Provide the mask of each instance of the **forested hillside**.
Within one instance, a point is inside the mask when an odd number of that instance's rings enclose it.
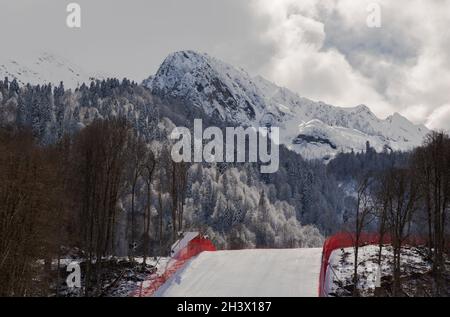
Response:
[[[1,261],[2,280],[0,293],[22,295],[49,289],[51,278],[42,278],[38,282],[32,278],[42,267],[34,265],[43,261],[44,276],[49,276],[51,262],[62,257],[67,250],[77,250],[86,260],[85,292],[101,292],[106,266],[96,260],[112,256],[145,257],[168,254],[170,246],[182,231],[199,230],[211,237],[217,247],[225,249],[256,248],[283,248],[321,246],[324,236],[343,230],[358,232],[379,230],[382,234],[394,228],[399,242],[411,233],[427,235],[431,241],[442,243],[433,256],[441,262],[447,225],[448,187],[448,135],[434,133],[423,147],[411,153],[394,152],[387,148],[379,154],[368,143],[364,152],[339,153],[327,166],[320,161],[306,161],[300,155],[280,146],[280,169],[275,174],[260,174],[258,164],[199,164],[175,163],[170,159],[171,142],[167,136],[177,124],[192,128],[192,118],[202,118],[204,122],[222,127],[227,124],[174,100],[161,101],[146,88],[128,80],[108,79],[81,86],[73,91],[60,86],[19,86],[17,81],[0,80],[0,163]],[[403,201],[418,192],[411,204],[398,210],[386,204]],[[370,202],[370,208],[362,208],[362,202]],[[440,174],[439,184],[430,180]],[[395,220],[398,213],[402,214],[400,222]]]
[[[167,255],[169,247],[177,238],[180,231],[199,230],[210,235],[219,248],[285,247],[321,246],[323,234],[337,229],[341,200],[325,176],[318,173],[320,167],[304,161],[296,154],[289,152],[277,174],[264,178],[259,172],[258,166],[236,164],[232,166],[209,164],[194,164],[174,163],[170,157],[170,143],[167,136],[176,121],[184,120],[171,106],[156,100],[146,88],[126,80],[120,81],[113,79],[82,86],[74,91],[64,89],[62,84],[58,87],[29,85],[21,87],[14,81],[6,80],[0,82],[1,149],[0,153],[2,182],[0,187],[2,228],[1,235],[2,273],[2,294],[29,294],[36,290],[47,290],[50,279],[43,278],[37,286],[32,277],[42,269],[34,264],[43,260],[45,269],[50,272],[51,262],[62,257],[67,250],[77,249],[86,259],[86,292],[99,292],[105,272],[102,262],[93,260],[111,256],[144,256]],[[330,215],[322,218],[311,201],[327,203],[321,209]],[[331,191],[322,191],[326,183]]]

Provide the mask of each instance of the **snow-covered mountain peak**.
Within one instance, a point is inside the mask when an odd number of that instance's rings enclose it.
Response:
[[[394,114],[385,120],[380,119],[364,104],[349,108],[336,107],[322,102],[316,102],[302,97],[286,88],[280,87],[260,76],[253,77],[243,70],[239,69],[206,54],[192,51],[181,51],[169,55],[162,64],[157,73],[143,83],[155,94],[163,98],[171,98],[180,100],[189,106],[200,107],[207,114],[238,125],[272,125],[281,127],[281,141],[289,147],[308,158],[330,158],[340,151],[364,151],[368,140],[376,150],[382,151],[386,146],[394,150],[408,150],[421,144],[425,135],[430,131],[422,125],[415,125],[399,114]]]
[[[345,108],[342,109],[349,111],[350,113],[359,114],[365,115],[373,117],[376,117],[369,107],[363,104],[359,105],[355,107]]]
[[[47,52],[42,52],[37,57],[29,58],[15,58],[0,62],[0,74],[1,78],[7,77],[11,80],[15,79],[22,85],[29,83],[34,85],[41,84],[46,84],[50,83],[57,86],[62,80],[67,88],[75,88],[84,82],[88,82],[95,78],[101,79],[101,76],[95,76],[89,75],[78,66],[63,58]]]
[[[404,124],[408,125],[412,123],[408,120],[408,119],[397,112],[394,113],[386,118],[386,122],[387,121],[391,123],[399,124],[400,125]]]
[[[180,99],[201,108],[208,114],[225,120],[247,124],[261,120],[264,114],[265,106],[264,95],[250,75],[244,71],[239,70],[228,64],[206,54],[192,51],[181,51],[169,55],[164,61],[155,76],[151,80],[147,80],[143,83],[159,96]]]

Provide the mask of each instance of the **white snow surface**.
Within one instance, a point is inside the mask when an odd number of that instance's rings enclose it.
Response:
[[[64,58],[47,52],[42,52],[35,58],[16,58],[3,61],[0,61],[0,78],[8,77],[11,82],[15,78],[21,86],[29,83],[33,85],[41,85],[50,83],[54,86],[58,86],[62,80],[66,88],[75,88],[83,83],[89,84],[92,79],[101,79],[105,76],[98,74],[94,75],[86,73],[83,69]]]
[[[425,136],[430,131],[423,125],[416,125],[397,113],[383,120],[375,116],[367,106],[363,105],[347,108],[338,107],[304,98],[286,88],[280,87],[259,76],[253,77],[244,70],[236,68],[209,55],[192,51],[181,51],[169,55],[154,76],[151,76],[143,83],[157,95],[185,100],[193,106],[203,109],[205,113],[220,118],[224,121],[246,126],[261,126],[270,125],[280,127],[281,142],[291,149],[309,159],[322,158],[331,158],[339,152],[364,151],[367,141],[379,152],[385,147],[395,150],[409,150],[421,144]]]
[[[196,257],[190,260],[163,285],[158,290],[153,296],[158,297],[292,297],[316,297],[318,293],[322,248],[305,248],[303,249],[264,249],[208,252],[203,252]]]

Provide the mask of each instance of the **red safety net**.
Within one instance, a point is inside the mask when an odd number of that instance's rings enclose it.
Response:
[[[197,237],[191,240],[186,247],[181,250],[175,257],[175,259],[180,260],[178,261],[189,259],[195,256],[204,251],[216,251],[216,249],[213,243],[208,239],[204,238],[200,236],[197,236]]]
[[[351,233],[340,233],[328,238],[323,245],[321,269],[320,271],[319,292],[319,297],[324,297],[329,294],[325,294],[325,289],[324,285],[326,277],[327,270],[329,263],[329,259],[333,251],[337,249],[346,248],[356,245],[356,238],[355,234]],[[358,246],[375,245],[380,244],[380,239],[383,244],[391,244],[392,240],[390,235],[384,235],[381,240],[379,234],[369,233],[362,233],[359,238]],[[417,246],[426,244],[426,240],[419,237],[410,237],[403,242],[406,246],[407,245]]]
[[[133,297],[150,297],[167,281],[180,269],[182,268],[187,261],[204,251],[216,251],[214,244],[208,239],[201,236],[197,236],[197,237],[191,240],[186,246],[186,247],[179,251],[175,257],[170,259],[169,263],[167,264],[166,269],[162,275],[152,274],[147,280],[142,283],[138,289],[134,292]]]

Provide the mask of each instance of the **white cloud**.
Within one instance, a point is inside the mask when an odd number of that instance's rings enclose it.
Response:
[[[450,103],[450,24],[450,0],[425,1],[421,0],[309,0],[187,0],[135,0],[127,2],[119,0],[78,0],[82,7],[82,28],[77,31],[68,29],[65,24],[65,3],[58,0],[21,0],[2,3],[0,19],[8,28],[2,34],[2,48],[0,56],[9,57],[35,54],[36,49],[53,52],[70,60],[88,72],[101,72],[120,77],[127,77],[139,81],[154,73],[166,55],[176,50],[189,49],[204,51],[245,69],[254,74],[260,74],[307,97],[337,105],[350,106],[363,103],[368,105],[376,114],[383,117],[394,112],[402,113],[415,122],[431,124],[436,121],[432,115]],[[368,3],[381,3],[381,28],[368,28],[366,24]],[[450,126],[450,120],[442,122]]]
[[[255,0],[252,4],[258,9],[256,15],[270,17],[268,30],[261,39],[275,46],[275,53],[261,69],[264,75],[310,98],[323,100],[337,105],[350,106],[365,102],[375,113],[383,117],[395,111],[403,114],[415,122],[430,124],[432,114],[443,105],[450,103],[450,53],[450,36],[442,31],[450,28],[450,23],[447,15],[450,10],[450,1],[394,1],[384,0],[376,1],[382,8],[382,27],[378,29],[368,28],[366,24],[367,12],[367,5],[375,1],[334,0],[333,1]],[[450,126],[450,122],[447,117],[445,123]]]
[[[439,130],[441,129],[446,130],[450,133],[450,104],[449,104],[442,106],[432,112],[430,116],[428,117],[427,124],[430,128]]]
[[[262,71],[264,75],[274,80],[279,84],[290,88],[309,98],[318,99],[343,106],[352,106],[362,103],[377,105],[376,112],[380,115],[386,115],[393,112],[382,96],[376,92],[370,79],[363,76],[349,64],[345,56],[334,48],[323,49],[326,36],[324,23],[317,18],[320,8],[315,1],[298,2],[289,0],[269,1],[257,1],[255,4],[259,10],[259,14],[271,16],[270,25],[264,39],[271,42],[276,48],[276,52]]]

